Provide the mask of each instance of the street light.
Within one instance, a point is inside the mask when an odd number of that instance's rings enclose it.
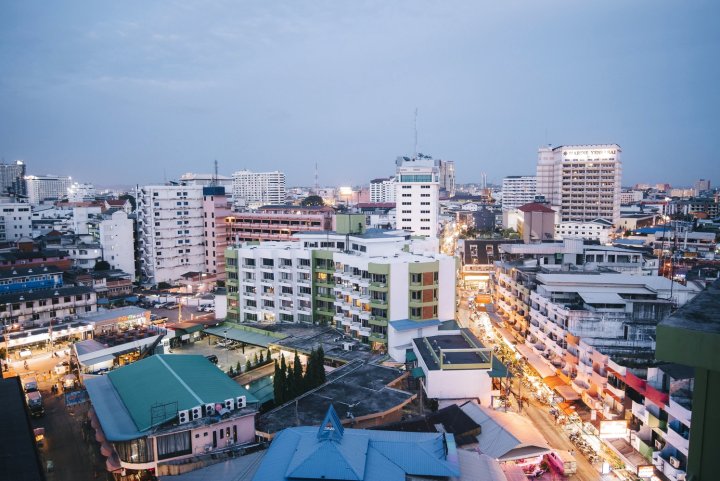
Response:
[[[226,366],[229,362],[229,351],[228,347],[227,334],[228,330],[227,328],[223,330],[224,336],[224,348],[226,351]]]

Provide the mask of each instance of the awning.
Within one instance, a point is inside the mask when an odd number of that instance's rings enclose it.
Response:
[[[406,353],[406,362],[412,362],[417,361],[417,357],[414,351],[410,350],[409,349]]]
[[[556,373],[556,368],[543,358],[535,353],[527,346],[523,344],[517,344],[516,347],[519,352],[525,357],[531,366],[537,371],[541,378],[553,377]]]
[[[491,359],[491,369],[488,373],[489,378],[504,378],[509,377],[509,373],[507,367],[497,358],[493,355]]]
[[[555,391],[559,393],[566,401],[575,401],[580,399],[580,395],[575,392],[572,387],[564,384],[560,385],[554,387]]]
[[[425,377],[425,373],[421,367],[416,367],[411,370],[411,376],[416,379],[423,378]]]
[[[236,325],[235,327],[230,327],[228,323],[205,329],[205,333],[238,342],[267,348],[271,344],[273,344],[287,337],[287,335],[277,333],[249,327]]]

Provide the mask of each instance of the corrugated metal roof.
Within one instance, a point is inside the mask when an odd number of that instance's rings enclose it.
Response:
[[[113,371],[107,375],[138,430],[144,431],[155,425],[161,424],[175,417],[178,412],[168,412],[164,415],[151,420],[151,406],[166,403],[177,403],[177,410],[183,410],[207,403],[215,403],[239,396],[246,396],[248,403],[258,402],[250,393],[231,379],[203,356],[195,355],[157,355]]]
[[[460,476],[454,439],[451,434],[400,432],[373,430],[345,429],[342,434],[331,437],[322,437],[317,434],[329,428],[323,426],[287,428],[275,437],[268,453],[253,479],[259,481],[286,481],[290,479],[319,479],[404,481],[407,475],[434,477]]]
[[[414,329],[420,329],[428,327],[437,326],[441,325],[441,321],[437,319],[423,320],[414,320],[406,319],[404,320],[396,320],[389,323],[394,329],[398,331],[402,331]]]

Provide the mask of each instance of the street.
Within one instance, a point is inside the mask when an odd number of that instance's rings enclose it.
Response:
[[[602,476],[599,471],[599,467],[592,465],[584,455],[577,450],[560,424],[556,423],[549,411],[551,407],[542,404],[530,397],[523,396],[524,401],[522,411],[519,406],[514,392],[510,397],[510,408],[529,418],[530,420],[545,438],[548,443],[552,448],[574,452],[579,472],[567,478],[582,481],[596,481],[600,479],[614,479],[609,476]],[[463,290],[458,288],[458,298],[460,302],[457,311],[457,320],[462,326],[470,329],[477,338],[484,342],[491,340],[491,344],[499,346],[501,350],[505,350],[504,343],[494,328],[489,327],[490,332],[485,328],[481,328],[482,323],[475,322],[471,318],[471,311],[468,306],[468,299],[473,297]],[[487,315],[489,319],[493,319],[492,326],[497,327],[495,316]],[[514,381],[513,387],[517,385]]]

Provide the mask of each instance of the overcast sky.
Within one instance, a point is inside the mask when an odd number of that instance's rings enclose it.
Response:
[[[624,185],[642,181],[689,184],[702,176],[720,184],[720,3],[716,0],[686,2],[649,0],[617,1],[361,1],[88,1],[40,2],[9,0],[0,3],[0,155],[7,161],[26,160],[29,173],[58,173],[102,185],[158,182],[189,171],[209,173],[216,158],[224,175],[240,169],[286,171],[288,185],[312,185],[315,161],[319,166],[321,185],[358,184],[393,173],[395,156],[413,154],[413,112],[418,109],[419,152],[455,161],[459,182],[477,182],[485,171],[489,181],[499,181],[505,175],[534,174],[538,146],[545,144],[619,143],[623,149]]]

